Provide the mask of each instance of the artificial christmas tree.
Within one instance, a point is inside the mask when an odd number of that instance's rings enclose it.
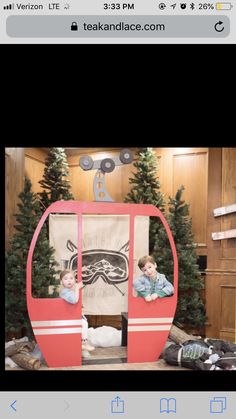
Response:
[[[45,189],[38,194],[40,198],[41,207],[43,211],[52,203],[59,200],[69,200],[74,199],[70,191],[71,186],[69,180],[65,178],[69,177],[69,167],[67,161],[67,157],[63,148],[58,147],[54,147],[50,149],[47,159],[46,157],[43,179],[38,183]]]
[[[133,185],[130,191],[125,198],[123,202],[142,204],[151,204],[158,208],[164,213],[164,194],[160,190],[160,183],[157,176],[158,168],[156,155],[151,147],[142,148],[138,148],[137,153],[136,160],[133,165],[137,169],[135,173],[132,173],[134,178],[129,178],[129,183]],[[155,217],[150,217],[149,242],[149,253],[151,253],[155,242],[155,238],[161,225],[160,220]]]
[[[32,335],[32,331],[28,316],[26,301],[26,265],[29,248],[32,237],[41,215],[40,206],[36,194],[31,191],[32,184],[26,177],[23,191],[19,195],[20,200],[18,207],[20,212],[15,215],[17,223],[14,227],[17,231],[14,235],[6,252],[5,287],[5,328],[6,332],[12,332],[15,336],[22,332],[22,328],[26,328],[28,337]],[[53,258],[54,250],[49,244],[47,237],[46,227],[43,227],[37,242],[33,256],[32,273],[32,293],[33,297],[54,297],[58,295],[54,288],[56,281],[55,276],[57,272],[55,268],[57,264]],[[53,290],[52,295],[48,294],[50,284]]]
[[[192,230],[192,221],[189,217],[189,205],[181,199],[184,188],[182,185],[178,190],[174,199],[169,198],[169,213],[166,217],[174,239],[178,257],[179,275],[179,290],[178,303],[175,318],[174,320],[177,326],[184,327],[189,330],[192,328],[202,328],[206,319],[204,303],[201,297],[201,291],[204,286],[197,262],[197,257]],[[156,261],[158,271],[165,274],[168,280],[173,283],[173,257],[165,229],[161,227],[157,237],[152,255]]]

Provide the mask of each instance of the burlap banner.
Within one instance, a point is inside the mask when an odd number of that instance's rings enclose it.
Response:
[[[127,311],[128,301],[128,269],[129,247],[129,216],[123,215],[84,215],[82,218],[82,277],[83,283],[82,296],[83,310],[84,314],[105,315],[115,315],[119,314],[123,311]],[[55,258],[60,265],[60,269],[73,269],[77,275],[77,245],[78,241],[77,234],[77,217],[74,215],[50,214],[49,219],[49,233],[50,245],[54,247],[55,251]],[[141,256],[148,254],[149,218],[140,216],[135,219],[134,265],[134,277],[141,275],[136,263]]]

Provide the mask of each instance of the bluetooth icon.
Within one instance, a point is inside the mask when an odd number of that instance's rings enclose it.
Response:
[[[190,9],[193,10],[194,10],[195,6],[195,4],[194,3],[190,3]]]

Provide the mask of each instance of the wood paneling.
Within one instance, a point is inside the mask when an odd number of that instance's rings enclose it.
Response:
[[[161,186],[161,190],[165,195],[166,203],[169,196],[173,197],[179,187],[183,184],[186,187],[182,197],[190,204],[190,215],[192,218],[194,239],[198,246],[197,251],[198,255],[207,255],[206,242],[206,208],[207,196],[208,148],[183,148],[154,148],[158,161],[158,176]],[[72,189],[75,199],[92,201],[94,200],[93,189],[93,182],[95,171],[83,171],[79,166],[79,158],[84,153],[80,152],[77,156],[68,157],[68,161],[70,169],[70,178]],[[107,189],[111,197],[117,202],[123,202],[124,198],[131,189],[129,178],[134,176],[132,174],[136,169],[131,165],[118,166],[112,173],[105,175]],[[105,151],[101,151],[85,150],[84,154],[89,154],[95,160],[119,155],[121,148]]]
[[[79,160],[82,154],[72,157],[68,157],[68,162],[70,169],[70,180],[72,188],[75,200],[94,201],[93,186],[93,182],[96,171],[94,170],[84,171],[79,165]],[[113,172],[105,174],[105,178],[106,186],[108,192],[112,199],[116,202],[123,202],[124,198],[127,194],[130,189],[130,187],[128,179],[131,175],[131,170],[133,170],[133,166],[130,164],[127,165],[117,166]],[[120,149],[108,151],[90,152],[89,155],[94,161],[99,160],[105,158],[112,158],[118,156],[120,152],[121,148]],[[88,154],[86,151],[84,154]]]
[[[227,284],[228,285],[221,285],[221,313],[220,317],[221,323],[220,332],[224,332],[225,331],[230,333],[234,333],[235,319],[235,305],[236,301],[235,297],[236,293],[236,286],[235,284],[231,285]],[[232,281],[233,283],[234,281],[234,277]]]
[[[174,197],[178,189],[182,184],[185,188],[182,197],[190,206],[190,216],[192,219],[192,229],[194,236],[194,240],[197,245],[197,255],[207,255],[206,237],[207,197],[208,162],[208,148],[180,148],[156,148],[155,151],[158,158],[161,189],[165,194],[165,199],[167,203],[169,196]]]
[[[26,148],[25,151],[25,175],[31,180],[32,184],[32,191],[36,193],[41,192],[43,190],[38,182],[42,179],[44,171],[45,163],[45,159],[47,155],[46,151],[42,150],[38,148]]]
[[[222,171],[222,206],[230,205],[236,203],[236,148],[223,148],[222,153],[222,160],[223,164]],[[236,259],[236,237],[235,239],[225,240],[221,240],[221,255],[222,259]],[[221,223],[221,231],[236,229],[236,213],[233,213],[220,217]]]
[[[167,203],[169,196],[173,197],[182,183],[185,187],[183,197],[190,205],[190,215],[192,218],[194,239],[197,244],[197,253],[200,255],[207,255],[206,242],[206,217],[208,158],[208,148],[154,148],[158,161],[158,175],[161,186],[161,190],[164,194]],[[77,200],[94,201],[93,186],[93,182],[95,171],[83,171],[79,165],[79,160],[82,155],[89,154],[95,160],[119,155],[121,148],[110,148],[105,151],[100,148],[92,148],[88,149],[80,149],[77,155],[72,154],[68,159],[71,186],[74,197]],[[105,175],[106,186],[111,197],[117,202],[123,202],[124,198],[130,190],[131,186],[129,180],[135,170],[133,164],[118,166],[113,172]],[[45,160],[47,153],[45,149],[32,147],[25,149],[25,172],[32,182],[32,190],[37,193],[43,191],[38,182],[42,179]],[[235,172],[233,169],[234,160],[232,151],[225,150],[225,159],[230,162],[232,168],[230,177],[235,176]],[[235,193],[235,189],[231,190],[227,187],[227,195],[224,200],[232,200],[232,194]],[[232,256],[233,250],[227,248],[225,251]],[[229,182],[228,177],[224,177],[226,186]],[[229,246],[229,243],[224,243],[224,247]]]
[[[79,163],[80,158],[82,155],[89,154],[94,161],[100,159],[107,158],[111,158],[119,155],[121,148],[109,148],[108,151],[99,151],[99,148],[91,149],[92,148],[84,150],[80,149],[77,155],[73,155],[67,158],[69,169],[69,175],[68,180],[70,180],[73,195],[76,200],[94,201],[93,186],[93,182],[95,171],[93,170],[85,171],[80,168]],[[116,202],[123,202],[124,197],[130,189],[128,178],[131,174],[131,169],[134,168],[130,165],[117,166],[113,172],[105,175],[106,187],[112,199]],[[32,182],[32,191],[41,193],[42,189],[38,182],[42,179],[44,168],[45,159],[47,155],[46,149],[29,148],[25,148],[25,172]]]
[[[213,210],[220,207],[234,203],[236,180],[235,176],[236,156],[235,149],[227,149],[213,148],[209,150],[208,191],[207,228],[208,263],[207,265],[205,286],[206,306],[208,319],[206,329],[206,336],[236,341],[236,244],[235,239],[213,241],[211,235],[212,232],[222,231],[227,226],[235,225],[236,219],[236,213],[228,214],[224,216],[214,217]]]
[[[192,225],[194,233],[195,242],[206,245],[206,216],[207,194],[207,153],[197,153],[193,154],[181,155],[173,155],[173,190],[176,192],[180,185],[184,185],[185,189],[182,196],[185,201],[190,204],[190,216],[192,219]]]
[[[14,232],[14,228],[15,220],[14,214],[18,213],[18,209],[17,204],[19,201],[18,196],[20,192],[22,192],[24,184],[24,148],[5,148],[5,245],[7,246],[11,237]]]
[[[206,217],[208,158],[208,148],[183,148],[154,148],[158,161],[158,176],[161,186],[161,190],[164,194],[167,203],[169,196],[173,197],[182,183],[185,187],[183,197],[190,205],[190,215],[192,218],[194,239],[197,244],[197,251],[198,255],[207,255],[206,242]],[[105,151],[101,148],[91,148],[87,149],[80,149],[77,155],[74,154],[68,157],[69,171],[70,175],[68,179],[70,180],[72,188],[72,192],[76,200],[94,201],[93,184],[95,170],[83,171],[79,165],[79,160],[82,155],[88,154],[95,160],[118,156],[122,148],[110,148]],[[123,202],[124,198],[131,189],[129,178],[134,176],[131,174],[136,170],[132,164],[117,166],[114,171],[105,175],[105,180],[107,189],[112,199],[116,202]],[[30,148],[26,148],[25,156],[25,170],[32,183],[32,190],[35,192],[41,192],[42,190],[38,182],[43,177],[44,164],[47,153],[45,149]],[[135,147],[133,151],[135,154]]]
[[[205,283],[206,306],[208,318],[206,328],[206,336],[210,337],[235,341],[235,328],[236,306],[236,277],[235,279],[236,272],[218,272],[218,273],[207,270],[207,275]]]
[[[121,316],[119,315],[86,315],[86,317],[88,321],[89,327],[91,327],[95,328],[100,327],[104,325],[106,326],[110,326],[120,330],[122,321],[121,320]]]

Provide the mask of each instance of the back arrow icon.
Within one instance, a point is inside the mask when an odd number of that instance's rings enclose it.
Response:
[[[17,411],[14,405],[17,401],[16,399],[10,406],[14,411]]]

